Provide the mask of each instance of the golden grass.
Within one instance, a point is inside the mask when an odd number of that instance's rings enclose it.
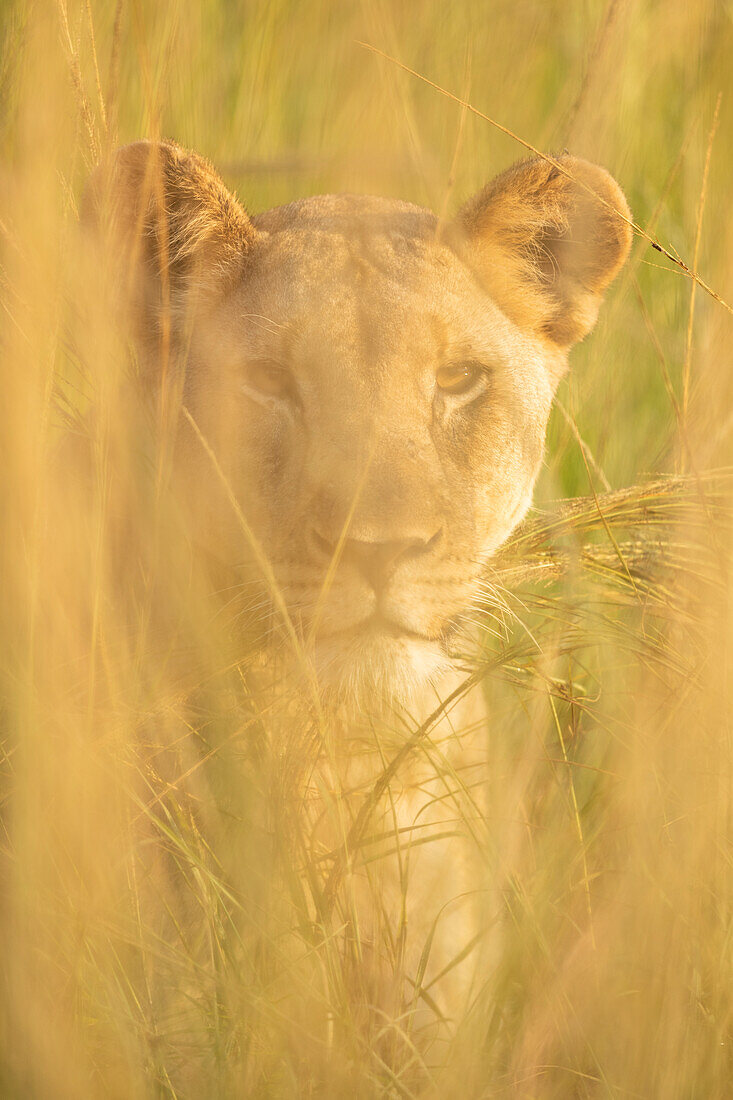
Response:
[[[321,0],[251,3],[59,2],[57,8],[8,2],[0,11],[0,372],[0,579],[0,1095],[14,1098],[398,1096],[726,1098],[733,1078],[733,929],[730,555],[731,317],[721,303],[733,300],[730,199],[733,37],[728,9],[716,2],[496,4]],[[485,743],[486,814],[463,821],[480,843],[486,918],[500,928],[496,956],[477,976],[472,1004],[450,1042],[426,1057],[407,1014],[385,1022],[382,1045],[365,1041],[338,933],[349,906],[338,881],[352,849],[401,842],[368,816],[346,819],[337,791],[309,788],[307,767],[327,720],[288,721],[288,702],[252,689],[250,653],[194,563],[163,476],[167,443],[123,404],[125,360],[105,316],[89,310],[85,286],[100,279],[74,247],[78,195],[98,156],[118,141],[164,133],[211,155],[251,210],[321,190],[370,190],[449,208],[522,153],[508,132],[548,154],[564,147],[607,164],[623,183],[642,234],[593,335],[577,352],[551,431],[537,510],[492,564],[475,619],[482,648],[466,653],[467,680],[482,680],[492,717]],[[411,751],[444,768],[430,726],[383,731],[384,773],[364,805],[376,805]],[[59,480],[58,443],[65,435],[85,437],[93,455],[89,479]],[[127,603],[111,570],[123,510],[135,523]],[[364,40],[505,126],[503,134],[428,85],[355,44]],[[320,813],[339,825],[342,846],[323,851],[311,826]],[[446,784],[470,805],[469,779],[445,773]],[[699,273],[699,293],[679,265]]]

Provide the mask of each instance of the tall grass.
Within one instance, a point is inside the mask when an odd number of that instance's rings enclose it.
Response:
[[[0,371],[0,884],[0,1096],[18,1097],[464,1096],[726,1098],[733,1079],[733,940],[730,540],[733,254],[729,183],[733,169],[733,26],[729,7],[718,0],[572,3],[292,0],[59,1],[56,6],[7,1],[0,9]],[[482,643],[466,657],[467,671],[484,684],[491,726],[478,731],[486,809],[479,824],[481,868],[476,886],[500,932],[492,959],[477,973],[470,1010],[451,1027],[452,1039],[425,1055],[408,1015],[384,1022],[383,1043],[365,1039],[334,912],[321,905],[341,855],[319,842],[318,820],[339,821],[338,792],[313,787],[306,769],[326,719],[295,720],[292,701],[252,687],[252,655],[232,627],[240,609],[212,599],[166,487],[164,439],[124,401],[125,354],[87,290],[102,280],[75,236],[79,198],[87,175],[108,148],[139,136],[170,136],[209,155],[252,212],[317,191],[357,190],[396,195],[448,211],[524,151],[513,139],[357,42],[376,45],[542,150],[568,149],[606,165],[622,183],[638,224],[713,289],[722,303],[641,238],[560,392],[534,515],[492,566],[475,616]],[[58,457],[77,441],[93,456],[83,476]],[[437,768],[440,756],[426,729],[407,732]],[[384,731],[385,767],[405,742],[405,731]],[[361,848],[375,841],[375,822],[344,835]],[[120,599],[120,549],[132,600]]]

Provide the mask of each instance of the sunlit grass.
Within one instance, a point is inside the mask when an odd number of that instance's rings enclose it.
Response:
[[[450,209],[526,150],[453,101],[356,43],[366,41],[452,92],[540,150],[573,152],[605,164],[623,184],[636,221],[728,303],[733,301],[729,182],[733,170],[730,12],[722,3],[408,3],[331,1],[92,3],[0,7],[4,46],[0,66],[0,422],[0,927],[0,1095],[11,1097],[477,1096],[725,1098],[733,1078],[730,664],[731,313],[716,300],[688,278],[640,237],[591,337],[576,350],[552,420],[536,510],[487,573],[485,596],[469,615],[482,639],[464,638],[467,676],[484,683],[491,728],[472,732],[482,749],[482,776],[452,773],[432,723],[416,729],[395,721],[378,732],[385,772],[356,812],[314,764],[332,733],[315,703],[282,697],[242,639],[264,613],[226,578],[202,569],[160,472],[166,455],[149,417],[125,399],[126,358],[105,315],[91,311],[85,288],[101,280],[75,238],[79,199],[87,176],[106,149],[140,136],[170,136],[209,155],[251,212],[318,191],[371,191]],[[349,853],[396,849],[388,785],[409,754],[421,754],[444,781],[456,825],[477,839],[477,888],[493,945],[477,969],[470,1010],[453,1023],[452,1040],[426,1052],[412,1009],[431,989],[420,971],[403,1012],[366,1031],[359,1011],[359,935],[346,956],[341,933],[354,908],[347,876]],[[122,549],[128,564],[122,583],[112,567]],[[74,441],[93,461],[77,464]],[[720,90],[720,125],[710,137]]]

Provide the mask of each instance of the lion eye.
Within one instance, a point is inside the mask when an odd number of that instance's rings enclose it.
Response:
[[[247,386],[262,395],[282,399],[291,396],[294,390],[294,385],[291,373],[288,369],[275,361],[265,360],[256,360],[247,364],[244,377]]]
[[[436,374],[437,387],[445,393],[456,394],[461,394],[470,390],[478,381],[483,369],[480,363],[465,362],[456,364],[447,365],[439,368]]]

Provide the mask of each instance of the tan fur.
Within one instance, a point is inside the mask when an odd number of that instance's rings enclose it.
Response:
[[[145,344],[166,324],[168,316],[182,313],[191,303],[190,298],[222,293],[243,275],[255,235],[249,218],[206,160],[170,141],[155,143],[139,142],[120,148],[111,160],[96,172],[84,197],[82,219],[105,237],[108,249],[115,255],[117,274],[122,283],[120,296],[129,309],[129,320],[138,339]]]
[[[316,790],[341,790],[352,819],[384,768],[383,745],[375,746],[374,723],[387,712],[421,723],[461,678],[451,660],[451,636],[479,589],[482,566],[526,513],[539,466],[554,388],[566,365],[568,346],[591,329],[601,297],[629,250],[628,209],[619,188],[604,170],[572,157],[560,158],[567,176],[540,159],[510,168],[465,206],[451,227],[439,226],[433,213],[406,203],[363,196],[319,196],[249,218],[207,163],[169,143],[159,146],[140,144],[121,150],[94,186],[95,209],[106,192],[119,265],[148,378],[154,378],[167,316],[184,405],[176,467],[197,541],[226,569],[255,583],[257,607],[267,597],[271,610],[270,665],[295,683],[313,670],[325,695],[334,701],[331,751],[312,763]],[[464,895],[475,881],[467,822],[478,813],[481,797],[445,791],[445,774],[481,778],[481,701],[475,695],[434,730],[394,778],[391,803],[374,806],[376,832],[382,816],[399,829],[409,850],[413,828],[443,836],[412,851],[405,909],[403,868],[393,853],[364,864],[355,854],[340,895],[341,919],[372,946],[376,987],[383,988],[389,972],[403,1004],[431,927],[440,915],[426,976],[438,974],[475,936]],[[443,394],[435,382],[440,368],[461,363],[480,363],[476,387],[464,395]],[[274,574],[290,622],[284,620],[221,479],[230,488]],[[448,1013],[458,979],[467,990],[466,963],[431,991]],[[263,385],[274,365],[286,373],[288,392],[274,395]],[[341,839],[315,811],[327,833],[318,840],[323,850],[336,850]],[[393,950],[406,917],[410,933],[398,959]],[[381,908],[375,906],[370,874],[380,883]],[[381,580],[373,580],[374,561],[383,561]],[[452,729],[474,729],[472,737],[457,738]],[[216,456],[216,472],[201,438]]]
[[[555,160],[560,169],[540,158],[516,164],[490,183],[460,211],[458,219],[478,256],[474,260],[493,297],[518,324],[545,336],[564,348],[584,337],[594,324],[602,294],[623,264],[631,243],[630,211],[620,188],[604,169],[565,154]]]

